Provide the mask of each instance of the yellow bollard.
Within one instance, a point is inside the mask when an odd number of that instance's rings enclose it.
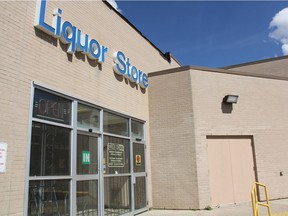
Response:
[[[261,206],[267,207],[268,215],[269,216],[271,216],[271,211],[269,199],[268,194],[268,190],[266,185],[256,182],[254,182],[251,193],[252,206],[253,210],[253,216],[260,216],[259,208],[259,204]],[[259,187],[263,187],[264,189],[266,201],[266,203],[259,202],[258,194],[259,190],[256,189]]]

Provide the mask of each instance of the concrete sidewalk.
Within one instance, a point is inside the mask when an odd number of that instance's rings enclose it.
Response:
[[[233,205],[220,206],[219,208],[216,207],[211,210],[155,210],[153,209],[147,212],[140,214],[140,216],[251,216],[253,215],[252,206],[251,202],[249,203],[245,203],[241,204]],[[271,210],[272,216],[288,216],[288,199],[280,199],[282,200],[278,200],[270,201]],[[265,207],[260,206],[260,216],[266,216],[268,215],[267,208]]]

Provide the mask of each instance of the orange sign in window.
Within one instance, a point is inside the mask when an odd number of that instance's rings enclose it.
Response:
[[[136,161],[136,165],[141,165],[141,155],[136,155],[135,159]]]

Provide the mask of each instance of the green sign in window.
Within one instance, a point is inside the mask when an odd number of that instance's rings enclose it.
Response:
[[[82,151],[82,164],[85,165],[90,165],[90,151]]]

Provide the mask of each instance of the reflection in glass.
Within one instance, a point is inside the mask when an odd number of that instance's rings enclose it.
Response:
[[[133,147],[134,167],[134,172],[145,172],[145,148],[144,144],[137,143],[133,143]]]
[[[104,111],[103,122],[104,120],[103,125],[104,132],[120,135],[124,136],[128,136],[129,135],[128,130],[129,126],[128,128],[129,123],[128,119],[111,113],[105,112]]]
[[[114,174],[129,173],[130,171],[130,151],[129,144],[130,144],[129,140],[114,137],[104,136],[104,149],[103,153],[105,165],[106,169],[104,170],[106,174]]]
[[[69,198],[70,200],[70,191],[69,193],[70,184],[69,180],[42,180],[36,181],[29,181],[29,188],[28,211],[28,216],[51,215],[62,215],[66,216],[70,215]]]
[[[147,206],[146,193],[146,178],[144,177],[137,177],[136,180],[136,184],[134,184],[134,193],[135,209],[137,210],[143,208]]]
[[[98,152],[97,141],[97,137],[95,137],[84,135],[78,134],[77,137],[77,174],[82,174],[80,175],[87,174],[97,174],[98,172]]]
[[[131,211],[130,208],[130,177],[124,176],[120,177],[106,177],[104,181],[104,188],[105,206],[104,215],[107,216],[115,216],[124,214]]]
[[[78,127],[82,127],[90,129],[99,130],[100,126],[100,120],[99,122],[100,116],[100,112],[99,110],[85,105],[79,104],[78,103],[77,120],[77,125]]]
[[[31,153],[30,156],[30,176],[42,176],[65,175],[70,175],[70,129],[53,126],[40,123],[33,122],[32,127]]]
[[[78,181],[77,184],[77,215],[82,215],[97,216],[98,214],[98,181],[96,180],[88,180],[86,181]]]
[[[133,120],[131,122],[131,136],[134,138],[142,140],[144,139],[144,124]]]

